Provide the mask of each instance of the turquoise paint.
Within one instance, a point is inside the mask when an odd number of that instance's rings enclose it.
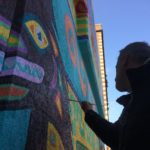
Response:
[[[93,94],[97,107],[99,114],[103,115],[101,100],[101,97],[100,96],[98,84],[96,78],[97,80],[96,75],[96,73],[94,69],[94,66],[92,58],[92,54],[90,50],[90,45],[88,40],[79,40],[79,45],[81,49],[81,52],[83,60],[85,65],[86,71],[87,72],[89,81],[91,86],[91,91],[92,89]]]
[[[76,30],[72,16],[70,12],[69,6],[66,0],[62,2],[61,1],[61,6],[59,0],[54,0],[56,1],[52,1],[53,5],[53,9],[58,11],[54,11],[54,14],[56,25],[58,44],[60,51],[61,56],[65,69],[66,72],[74,88],[74,89],[78,95],[80,100],[87,100],[87,101],[91,99],[91,96],[93,99],[92,92],[89,90],[86,95],[84,95],[82,90],[80,81],[79,74],[81,74],[82,79],[86,86],[87,90],[88,90],[87,83],[89,82],[88,79],[85,69],[81,67],[82,58],[78,44]],[[69,52],[69,48],[67,43],[66,30],[66,26],[70,23],[65,23],[65,16],[67,16],[70,18],[71,24],[71,25],[69,33],[71,33],[70,36],[72,35],[73,41],[75,43],[71,43],[70,46],[71,47],[70,51],[74,52],[75,55],[74,56],[76,55],[76,59],[75,57],[77,63],[76,66],[74,66],[70,57]],[[75,51],[74,47],[78,47],[77,48]],[[59,8],[58,10],[58,6],[59,4]]]
[[[30,117],[31,110],[30,109],[26,109],[24,110],[18,110],[0,111],[0,145],[0,149],[3,150],[25,150],[25,146],[26,142],[28,128]]]

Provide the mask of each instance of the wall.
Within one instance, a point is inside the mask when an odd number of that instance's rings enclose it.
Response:
[[[90,0],[85,1],[83,0],[43,0],[28,0],[0,0],[0,147],[4,150],[77,150],[102,150],[103,145],[95,135],[88,127],[84,120],[84,115],[79,104],[79,101],[87,100],[97,105],[96,110],[103,115],[99,91],[101,85],[99,84],[98,58],[96,57],[97,51],[93,17],[91,9]],[[78,29],[82,26],[85,29]],[[84,27],[82,23],[86,22]],[[87,32],[82,32],[84,30]]]

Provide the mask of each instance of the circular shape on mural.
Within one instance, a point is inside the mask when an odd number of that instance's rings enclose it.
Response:
[[[31,36],[29,36],[38,50],[42,53],[46,51],[49,46],[48,38],[47,37],[45,32],[44,31],[43,26],[42,26],[40,21],[39,21],[38,17],[35,17],[37,16],[30,14],[26,14],[28,15],[25,15],[24,21],[24,25],[26,30],[29,34]]]
[[[77,52],[78,50],[77,45],[77,41],[75,31],[71,20],[69,15],[66,14],[65,17],[65,24],[66,36],[68,47],[69,52],[71,60],[74,66],[76,66],[77,62]]]
[[[29,31],[33,39],[36,44],[40,49],[44,49],[47,48],[48,44],[48,41],[45,33],[44,32],[44,31],[38,22],[34,20],[30,20],[32,21],[28,21],[25,23],[27,28],[28,28]]]

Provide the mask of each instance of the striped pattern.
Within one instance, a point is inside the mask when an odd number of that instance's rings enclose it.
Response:
[[[3,17],[1,15],[0,18],[0,44],[3,46],[7,47],[7,51],[14,51],[18,50],[26,53],[27,51],[27,50],[23,41],[19,34],[12,30],[11,29],[11,23]]]
[[[29,89],[27,89],[27,88],[12,84],[2,84],[4,85],[0,85],[0,100],[12,101],[16,100],[20,100],[26,96],[29,91]]]
[[[78,17],[77,20],[77,36],[88,36],[88,31],[89,33],[88,29],[89,31],[88,26],[88,17]]]
[[[7,44],[8,48],[7,51],[14,51],[18,50],[23,52],[26,53],[27,53],[27,49],[25,45],[21,36],[17,33],[13,31],[11,31],[8,39]]]
[[[9,38],[10,30],[10,24],[11,26],[10,22],[7,21],[4,17],[0,16],[0,44],[5,45],[3,46],[7,46],[7,39]]]
[[[82,0],[76,0],[75,3],[76,15],[77,17],[76,22],[76,26],[78,39],[88,39],[89,29],[89,24],[88,11],[86,1]]]

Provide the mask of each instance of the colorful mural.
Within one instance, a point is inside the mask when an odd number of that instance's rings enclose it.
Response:
[[[22,52],[27,53],[27,50],[22,38],[23,37],[19,37],[17,32],[16,32],[12,30],[11,29],[11,22],[3,17],[1,15],[0,18],[0,44],[7,47],[7,51],[13,51],[17,50]]]
[[[48,125],[48,129],[47,142],[47,150],[64,150],[64,145],[63,147],[62,141],[58,132],[53,125],[54,124],[49,123]]]
[[[76,102],[72,101],[70,101],[70,112],[72,128],[72,135],[74,150],[98,150],[100,145],[98,138],[96,136],[90,129],[87,125],[84,120],[84,114],[80,106],[77,98],[70,85],[68,84],[67,83],[68,95],[69,99],[73,99],[77,101]]]
[[[96,46],[93,15],[89,4],[90,0],[43,0],[13,0],[0,0],[0,147],[4,150],[90,150],[102,150],[100,141],[84,121],[84,114],[80,106],[80,101],[88,101],[96,104],[96,110],[103,115],[99,91],[100,85],[95,82],[98,82],[99,75],[97,58],[95,56],[98,52]]]
[[[88,74],[88,78],[90,83],[94,98],[95,98],[99,113],[103,114],[103,113],[100,108],[101,108],[101,97],[99,93],[101,86],[100,82],[99,61],[97,46],[96,41],[95,27],[94,22],[93,15],[92,4],[91,0],[76,0],[74,1],[74,5],[76,12],[77,20],[76,18],[77,35],[79,46],[82,57],[85,67],[86,73]]]
[[[44,51],[44,50],[48,49],[49,44],[48,41],[48,40],[45,33],[44,32],[43,28],[41,26],[38,22],[40,22],[36,16],[29,14],[24,18],[24,22],[25,28],[30,35],[31,42],[32,40],[37,50],[38,49],[42,54]]]

